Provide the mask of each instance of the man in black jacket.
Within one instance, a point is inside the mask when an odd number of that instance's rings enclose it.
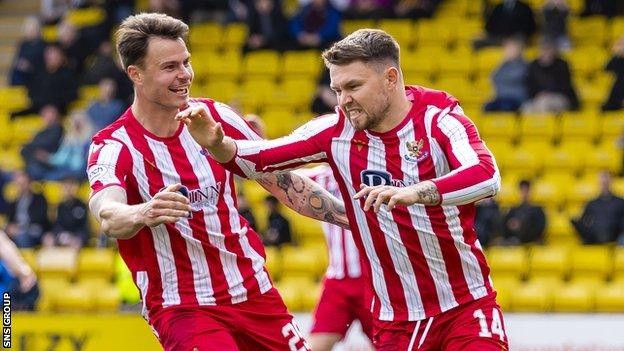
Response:
[[[31,188],[31,181],[29,176],[23,171],[17,171],[14,175],[14,181],[18,189],[18,195],[17,199],[9,204],[8,213],[8,223],[6,227],[6,233],[15,243],[19,248],[31,248],[37,246],[41,243],[42,236],[49,231],[51,226],[47,215],[48,207],[47,202],[43,195],[33,192]]]
[[[504,222],[504,244],[511,244],[541,243],[543,240],[543,235],[546,225],[546,217],[542,207],[531,203],[530,198],[530,182],[526,180],[522,180],[519,184],[521,196],[521,203],[510,210],[505,217]]]

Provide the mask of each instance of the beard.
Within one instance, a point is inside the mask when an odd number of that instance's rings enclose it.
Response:
[[[355,109],[359,109],[364,116],[359,118],[362,119],[359,123],[354,123],[349,116],[349,112],[347,114],[350,124],[358,131],[365,130],[373,130],[378,127],[385,118],[390,108],[389,98],[384,94],[376,101],[372,103],[370,108],[365,108],[360,105],[356,105]],[[348,110],[352,110],[352,108]]]

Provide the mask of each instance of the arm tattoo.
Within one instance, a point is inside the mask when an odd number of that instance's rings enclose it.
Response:
[[[271,175],[257,179],[259,183],[270,191],[290,208],[303,215],[343,227],[348,229],[348,222],[344,205],[341,201],[333,196],[319,185],[308,178],[288,172]]]
[[[424,183],[422,188],[417,190],[418,202],[427,205],[439,205],[441,202],[441,196],[434,183]]]

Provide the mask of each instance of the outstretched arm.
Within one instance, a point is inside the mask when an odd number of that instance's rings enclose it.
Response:
[[[270,192],[283,203],[295,211],[305,216],[340,226],[349,230],[349,225],[344,205],[342,201],[332,195],[318,184],[307,177],[291,172],[284,172],[275,174],[267,174],[257,180],[266,190]]]
[[[435,184],[430,181],[425,181],[403,188],[392,186],[375,186],[373,187],[362,184],[361,189],[353,198],[356,199],[365,198],[364,211],[368,210],[373,206],[375,212],[378,212],[382,204],[386,203],[389,212],[397,205],[409,206],[415,204],[421,204],[430,206],[435,205],[439,205],[441,201],[441,196]]]

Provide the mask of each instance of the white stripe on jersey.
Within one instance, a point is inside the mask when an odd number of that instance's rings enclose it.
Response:
[[[164,224],[159,226],[149,228],[152,234],[163,287],[163,307],[180,304],[180,298],[178,288],[178,279],[169,236]],[[112,136],[124,142],[130,152],[133,162],[133,173],[139,185],[140,194],[144,202],[150,201],[151,197],[147,191],[149,185],[145,171],[145,167],[142,155],[133,145],[124,127],[122,127],[112,133]]]
[[[372,274],[371,278],[374,289],[381,300],[380,320],[393,320],[394,314],[389,298],[385,279],[381,264],[374,247],[371,235],[365,215],[362,209],[357,202],[353,201],[354,212],[356,219],[356,223],[360,232],[361,239],[365,248],[366,253],[371,265]],[[350,154],[351,140],[354,135],[354,130],[346,123],[345,123],[339,139],[347,142],[335,142],[331,144],[333,158],[343,179],[351,179],[350,166]],[[355,193],[351,187],[347,186],[348,193],[346,197],[352,199]]]
[[[181,218],[175,225],[180,232],[182,237],[185,241],[193,273],[194,286],[197,300],[200,305],[215,305],[216,299],[212,296],[214,292],[212,288],[210,275],[204,250],[200,242],[194,238],[187,218]],[[156,158],[154,158],[156,165],[163,175],[163,184],[166,186],[177,183],[181,183],[179,175],[173,165],[174,163],[166,145],[159,141],[146,137],[149,146]],[[187,156],[192,154],[187,151]]]
[[[347,259],[347,265],[350,277],[360,277],[362,274],[362,269],[361,262],[359,258],[359,254],[352,235],[350,232],[349,235],[345,235],[345,240],[344,242]]]
[[[211,203],[209,206],[204,206],[204,218],[206,225],[206,229],[210,243],[219,250],[219,257],[221,262],[228,286],[228,292],[231,296],[233,303],[244,301],[247,295],[247,291],[243,285],[243,278],[237,264],[237,258],[236,254],[229,252],[225,245],[225,236],[222,232],[221,224],[217,215],[217,209],[216,205]],[[193,165],[199,164],[199,167],[195,167],[194,171],[197,176],[200,189],[210,188],[216,181],[210,167],[208,160],[202,156],[199,149],[186,128],[185,127],[180,136],[181,143]],[[221,184],[221,186],[226,186],[226,184]]]
[[[385,206],[382,206],[377,214],[377,219],[388,249],[395,270],[400,280],[406,303],[409,319],[420,319],[424,318],[424,309],[417,284],[415,280],[416,275],[411,264],[410,259],[405,246],[400,235],[400,232],[391,212],[389,212]],[[367,169],[375,169],[379,167],[383,170],[387,170],[385,145],[380,138],[369,134],[368,164]]]
[[[459,217],[459,209],[455,206],[441,206],[445,215],[447,224],[452,237],[454,238],[454,244],[458,251],[461,258],[462,269],[469,291],[475,299],[487,295],[487,291],[484,285],[483,277],[481,273],[479,264],[469,245],[464,242],[463,231]],[[430,140],[435,140],[431,135],[431,126],[433,117],[441,110],[431,107],[426,112],[425,123],[427,134]],[[440,169],[436,166],[436,177],[441,177],[448,173],[448,163],[446,163],[446,169]],[[435,147],[441,150],[436,141]],[[468,145],[462,146],[474,150]],[[441,156],[445,154],[440,151]],[[462,126],[461,129],[465,132]]]
[[[438,238],[435,234],[427,213],[425,205],[419,204],[415,204],[407,207],[414,228],[425,228],[424,232],[416,229],[420,244],[428,269],[432,276],[433,281],[440,304],[443,310],[457,306],[450,281],[447,271],[446,264],[443,257]],[[404,181],[408,184],[415,184],[420,182],[420,176],[418,171],[414,172],[417,166],[401,158],[401,170],[404,175]],[[413,123],[408,123],[402,130],[397,133],[400,140],[416,140],[416,136]],[[400,154],[404,155],[409,154],[406,143],[400,142]],[[425,318],[424,311],[421,306],[421,312],[414,320],[419,320]],[[399,232],[397,227],[395,233]]]
[[[116,172],[117,168],[117,161],[123,147],[123,144],[117,141],[111,140],[107,140],[105,145],[92,143],[89,150],[89,155],[90,155],[100,150],[100,153],[98,157],[99,163],[89,168],[88,175],[90,183],[92,184],[98,181],[105,186],[111,184],[122,184],[123,182],[117,178]],[[104,166],[104,169],[98,169]]]
[[[326,273],[326,277],[332,279],[343,279],[348,274],[344,270],[344,255],[342,252],[343,242],[342,228],[323,222],[322,225],[326,240],[328,244],[330,259],[330,265],[329,265]]]

